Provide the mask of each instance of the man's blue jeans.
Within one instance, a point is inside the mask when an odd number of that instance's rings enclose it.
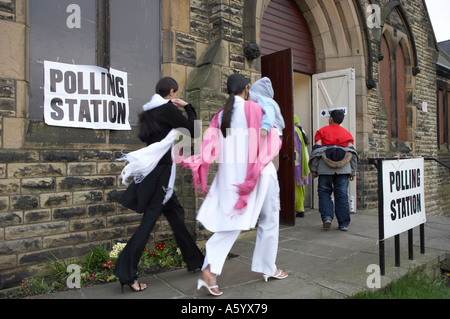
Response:
[[[323,222],[327,220],[332,221],[335,213],[340,227],[348,227],[350,223],[350,212],[348,198],[349,175],[319,175],[318,191],[319,201],[319,210]],[[334,206],[331,196],[334,191]]]

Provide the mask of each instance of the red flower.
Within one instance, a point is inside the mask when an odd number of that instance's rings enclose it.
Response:
[[[158,244],[155,244],[155,248],[158,250],[163,251],[166,247],[165,243],[163,242],[162,242]]]
[[[143,250],[143,252],[147,251],[147,247],[145,246]]]
[[[109,261],[103,264],[103,267],[106,268],[110,269],[114,267],[114,265],[110,259]]]

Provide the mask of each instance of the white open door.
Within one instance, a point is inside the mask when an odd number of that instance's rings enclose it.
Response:
[[[334,109],[343,109],[346,115],[342,126],[345,128],[356,138],[356,114],[355,81],[355,69],[351,68],[342,70],[334,71],[313,75],[312,82],[312,105],[313,103],[312,118],[313,134],[322,127],[328,125],[329,112]],[[350,208],[351,212],[356,212],[356,182],[350,182],[349,193]],[[314,182],[314,194],[313,207],[318,210],[317,179]],[[312,137],[312,144],[315,138]]]

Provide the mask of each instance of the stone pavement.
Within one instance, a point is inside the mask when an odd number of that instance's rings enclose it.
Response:
[[[209,302],[206,300],[285,299],[342,299],[361,291],[369,289],[367,285],[368,277],[374,273],[367,270],[369,265],[379,264],[378,239],[378,222],[377,211],[366,211],[352,214],[352,222],[348,232],[339,231],[335,220],[329,230],[322,229],[322,225],[318,211],[308,210],[303,218],[297,218],[295,227],[281,226],[277,266],[290,274],[286,280],[270,279],[265,283],[261,274],[251,272],[251,261],[256,233],[252,231],[243,233],[232,249],[233,257],[225,263],[223,273],[218,279],[218,283],[224,294],[219,297],[212,297],[196,289],[197,279],[202,277],[201,272],[191,273],[184,269],[139,278],[150,287],[141,293],[134,293],[126,286],[122,295],[118,282],[71,290],[53,294],[33,297],[33,299],[176,299],[189,305],[193,302]],[[394,252],[394,238],[385,241],[386,258],[386,275],[381,277],[381,286],[385,286],[393,280],[397,279],[416,267],[424,266],[436,273],[440,262],[450,255],[450,218],[429,215],[425,228],[425,254],[420,254],[419,228],[414,229],[414,260],[408,260],[407,234],[400,235],[401,259],[401,267],[395,267]]]

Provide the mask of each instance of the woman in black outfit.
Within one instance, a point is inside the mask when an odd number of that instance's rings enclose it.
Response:
[[[123,285],[127,285],[134,291],[142,291],[148,287],[137,281],[137,269],[142,253],[157,220],[161,214],[165,215],[174,233],[176,241],[183,255],[189,272],[202,267],[204,261],[204,257],[186,227],[184,217],[184,210],[174,193],[167,203],[163,204],[163,202],[171,173],[172,162],[171,149],[161,159],[154,169],[139,183],[131,183],[119,202],[126,207],[144,215],[140,225],[123,250],[120,254],[115,266],[114,274],[119,278],[123,293]],[[172,129],[186,128],[194,137],[194,122],[197,118],[193,106],[176,97],[178,85],[174,79],[167,77],[160,80],[156,87],[156,92],[151,101],[143,107],[144,111],[140,116],[140,129],[139,138],[148,145],[158,142],[164,139]],[[184,109],[189,117],[185,118],[180,109]]]

